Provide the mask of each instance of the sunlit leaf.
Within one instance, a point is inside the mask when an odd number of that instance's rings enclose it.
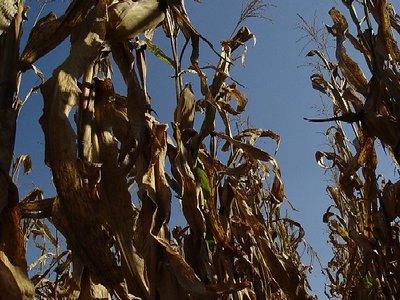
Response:
[[[208,178],[207,174],[203,168],[202,168],[200,163],[197,163],[195,169],[196,174],[198,177],[199,178],[201,187],[206,194],[206,195],[210,195],[211,191],[210,183]]]
[[[152,41],[148,39],[146,39],[146,44],[151,53],[156,56],[159,60],[165,63],[171,67],[174,67],[174,61],[169,57]]]

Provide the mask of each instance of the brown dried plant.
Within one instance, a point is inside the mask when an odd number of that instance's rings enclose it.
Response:
[[[379,141],[391,158],[397,170],[400,160],[400,52],[397,42],[400,32],[400,18],[394,11],[390,2],[385,0],[370,0],[366,1],[342,1],[346,11],[346,15],[333,7],[329,12],[333,25],[326,27],[328,33],[335,38],[336,42],[334,54],[335,60],[331,61],[327,52],[316,50],[310,51],[308,55],[319,59],[319,71],[311,76],[313,88],[327,95],[332,103],[332,118],[311,121],[334,122],[326,131],[327,140],[332,147],[332,151],[317,151],[316,160],[321,167],[331,171],[333,184],[327,187],[327,191],[333,202],[324,215],[322,220],[328,224],[330,242],[333,248],[333,256],[328,265],[327,272],[330,283],[326,292],[328,296],[344,299],[400,299],[400,256],[399,221],[400,214],[399,181],[393,183],[377,172],[378,161],[388,159],[377,151]],[[361,58],[358,62],[352,58],[357,52]]]
[[[8,142],[0,144],[1,162],[0,184],[3,192],[0,199],[0,299],[107,299],[111,297],[122,299],[309,299],[307,279],[308,267],[302,263],[298,248],[303,242],[304,231],[299,223],[280,216],[280,206],[285,197],[279,166],[273,156],[254,146],[257,139],[267,137],[279,143],[279,136],[269,130],[252,128],[233,133],[231,118],[244,112],[248,100],[230,77],[232,55],[255,36],[246,28],[240,28],[231,39],[222,42],[214,73],[207,74],[198,62],[201,36],[191,23],[181,0],[170,0],[162,28],[171,45],[172,58],[168,57],[146,34],[145,40],[133,43],[125,39],[117,39],[118,14],[108,9],[109,1],[73,0],[64,15],[58,18],[53,14],[43,17],[32,29],[26,46],[19,56],[18,48],[23,9],[19,12],[8,31],[1,38],[0,117],[1,139]],[[45,137],[45,161],[51,170],[58,195],[45,199],[41,190],[34,190],[20,201],[16,185],[8,175],[12,160],[15,126],[21,102],[18,98],[18,85],[21,74],[30,68],[43,77],[34,65],[35,61],[56,47],[70,35],[71,48],[64,61],[40,87],[44,101],[43,114],[40,121]],[[146,49],[175,68],[176,106],[170,127],[158,121],[152,114],[147,79]],[[24,241],[30,237],[40,252],[39,258],[29,267],[37,269],[36,276],[28,278]],[[179,199],[187,227],[170,228],[171,202]],[[110,72],[112,58],[126,84],[126,95],[114,93],[114,75]],[[181,38],[192,44],[189,67],[182,66],[185,46],[178,47]],[[187,73],[196,74],[201,94],[195,96],[194,89],[184,81]],[[215,129],[216,118],[221,118],[224,129]],[[129,184],[137,185],[137,194],[130,194]],[[18,164],[29,163],[28,157],[22,157]],[[75,121],[69,116],[74,110],[77,114]],[[222,148],[218,148],[218,141],[225,143]],[[195,119],[201,124],[197,129]],[[106,43],[108,51],[102,51]]]

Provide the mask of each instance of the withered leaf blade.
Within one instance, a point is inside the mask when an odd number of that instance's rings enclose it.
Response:
[[[21,56],[20,61],[22,70],[26,70],[38,59],[43,56],[56,47],[71,33],[72,28],[81,23],[92,5],[92,0],[73,0],[64,15],[57,19],[55,13],[50,13],[39,21],[31,32],[26,46]]]
[[[333,153],[329,153],[325,152],[317,151],[315,155],[315,158],[317,162],[320,167],[326,169],[330,168],[330,167],[326,165],[323,159],[325,158],[329,160],[334,160],[335,156]]]
[[[199,45],[200,35],[198,31],[194,27],[189,18],[184,5],[183,0],[170,0],[169,5],[171,9],[173,17],[174,17],[179,27],[182,31],[186,39],[192,41],[192,51],[190,59],[193,67],[197,68],[198,63],[199,51]]]
[[[334,27],[336,31],[336,57],[338,61],[338,65],[343,75],[347,80],[354,88],[356,90],[363,95],[367,95],[368,89],[368,82],[364,74],[359,66],[347,53],[344,43],[345,37],[345,33],[348,29],[348,24],[345,17],[337,10],[333,7],[329,12],[331,17],[334,22]]]
[[[318,55],[318,51],[316,50],[310,50],[306,55],[306,56],[311,57],[317,55]]]
[[[169,262],[179,283],[183,289],[187,291],[188,293],[200,296],[214,296],[227,294],[232,293],[236,291],[241,290],[249,286],[249,282],[235,283],[236,284],[231,283],[223,284],[225,283],[215,284],[204,284],[198,277],[193,270],[181,256],[169,246],[166,242],[159,238],[156,239],[164,249],[169,258]]]
[[[275,197],[273,198],[279,202],[281,202],[284,200],[285,194],[284,189],[284,185],[281,176],[280,171],[275,165],[274,167],[274,173],[275,175],[273,183],[271,190],[271,194]]]
[[[334,23],[334,26],[338,33],[343,35],[348,28],[348,24],[346,19],[340,11],[333,7],[329,12],[329,14],[331,17]]]
[[[271,155],[264,151],[251,145],[241,142],[228,136],[223,133],[215,132],[214,134],[219,137],[227,141],[236,147],[242,149],[245,153],[245,154],[254,159],[255,159],[268,162],[271,161],[275,161],[273,157]]]
[[[27,174],[32,170],[32,161],[30,156],[28,155],[24,157],[23,163],[24,169],[24,173]]]
[[[384,205],[383,208],[389,221],[393,221],[395,218],[400,216],[400,181],[399,181],[395,183],[388,182],[384,187],[382,200]]]
[[[175,110],[174,117],[174,121],[178,124],[181,129],[193,128],[193,124],[195,115],[195,96],[193,92],[192,88],[190,84],[186,84],[179,97],[178,103]]]
[[[142,2],[134,1],[120,1],[116,2],[114,1],[111,5],[106,7],[108,16],[107,21],[107,40],[114,42],[117,42],[131,39],[136,37],[147,30],[154,28],[164,20],[165,15],[158,7],[158,2],[148,2],[146,9],[150,10],[150,14],[138,14],[136,10],[141,9]]]
[[[34,286],[30,280],[28,279],[27,275],[21,267],[14,266],[9,260],[3,251],[0,251],[0,276],[1,278],[0,283],[0,287],[3,299],[25,299],[23,300],[33,299],[34,294],[35,290]]]
[[[252,146],[259,138],[263,137],[267,137],[273,139],[276,143],[275,153],[277,151],[278,151],[281,139],[279,135],[274,132],[275,131],[259,128],[250,128],[242,131],[234,138],[242,138],[247,137],[250,139],[249,142]]]
[[[394,37],[391,26],[390,11],[391,11],[390,4],[386,0],[382,0],[377,3],[377,13],[379,20],[379,25],[377,38],[378,40],[378,44],[376,48],[379,53],[385,61],[398,62],[400,61],[400,51],[396,40]]]
[[[90,193],[86,190],[77,166],[77,149],[75,133],[67,116],[78,102],[80,91],[77,81],[98,56],[98,52],[104,40],[105,31],[103,21],[98,17],[105,13],[100,5],[89,13],[83,24],[73,33],[72,46],[70,55],[60,67],[53,73],[53,77],[41,86],[45,104],[44,113],[41,119],[46,141],[47,159],[51,166],[59,198],[53,203],[52,219],[55,225],[65,235],[69,246],[84,264],[94,273],[100,282],[122,297],[127,297],[126,279],[130,285],[136,286],[135,293],[145,298],[148,293],[145,284],[135,272],[140,266],[140,259],[133,263],[137,257],[134,251],[130,251],[128,256],[126,250],[133,247],[131,237],[124,236],[123,232],[128,231],[133,230],[133,226],[126,225],[126,221],[132,221],[132,208],[125,180],[121,175],[122,171],[116,164],[116,149],[107,132],[108,128],[100,132],[104,138],[103,143],[108,161],[104,161],[104,168],[109,170],[107,182],[114,184],[111,188],[123,186],[118,193],[112,194],[104,190],[97,193]],[[116,201],[119,205],[124,206],[123,214],[130,215],[125,219],[120,217],[109,223],[108,214],[113,212],[107,201],[110,194],[112,199],[117,195],[124,201]],[[124,273],[122,272],[112,251],[115,245],[121,255]],[[112,235],[115,239],[112,247],[103,241],[105,234]],[[96,261],[89,255],[96,251]],[[85,234],[85,239],[78,238],[80,234]],[[102,205],[103,209],[98,210],[98,205]],[[120,221],[125,227],[123,231]]]
[[[224,40],[223,45],[228,45],[231,49],[233,51],[235,50],[246,43],[248,41],[255,38],[254,34],[246,27],[241,27],[236,34],[231,40],[225,41]]]
[[[225,88],[224,94],[225,93],[225,102],[222,103],[223,108],[233,115],[237,115],[243,112],[244,111],[248,101],[246,97],[242,92],[237,89],[235,84],[233,84]],[[230,103],[233,98],[236,102],[238,107],[234,108],[230,105]]]
[[[30,156],[28,155],[22,155],[17,158],[15,163],[13,165],[12,171],[13,177],[13,181],[16,182],[19,169],[20,169],[21,165],[23,166],[23,170],[25,174],[28,174],[32,169],[32,161]]]
[[[329,85],[327,81],[324,78],[322,74],[312,74],[310,78],[312,83],[312,87],[316,90],[320,91],[322,93],[326,94],[328,93],[327,89]]]

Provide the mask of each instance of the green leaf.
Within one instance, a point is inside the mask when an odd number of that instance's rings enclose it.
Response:
[[[206,197],[207,197],[207,199],[211,192],[211,189],[209,180],[207,174],[201,165],[202,164],[198,162],[195,167],[195,171],[196,177],[200,180],[200,184],[203,191]]]
[[[174,68],[174,61],[169,57],[155,44],[150,40],[148,39],[146,39],[146,43],[148,48],[153,55],[154,55],[163,62]]]

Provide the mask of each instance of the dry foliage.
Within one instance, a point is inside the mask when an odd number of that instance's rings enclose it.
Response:
[[[200,41],[205,39],[194,28],[180,0],[169,1],[162,29],[171,43],[172,59],[153,43],[149,31],[143,41],[130,42],[128,38],[136,35],[120,26],[129,16],[130,1],[119,2],[74,0],[61,18],[50,14],[39,21],[32,30],[27,44],[19,58],[17,49],[23,9],[1,40],[8,48],[2,46],[0,56],[12,66],[1,65],[2,139],[8,139],[0,153],[9,155],[1,158],[1,181],[3,193],[0,200],[1,223],[0,286],[4,299],[30,298],[47,299],[106,299],[112,296],[119,299],[309,299],[306,279],[308,267],[303,265],[297,249],[302,242],[304,233],[301,225],[280,215],[280,206],[285,196],[279,167],[273,156],[255,146],[257,139],[267,137],[279,143],[279,136],[269,130],[250,128],[237,132],[231,129],[232,116],[241,115],[248,100],[229,76],[234,53],[240,51],[255,36],[244,26],[230,39],[222,42],[214,74],[206,74],[198,63]],[[22,73],[30,68],[43,77],[33,64],[61,43],[67,36],[71,36],[71,49],[64,61],[40,87],[44,100],[43,116],[39,119],[45,135],[45,162],[51,169],[58,195],[46,199],[38,188],[19,201],[17,187],[7,175],[11,164],[16,118],[20,105],[17,84]],[[175,73],[176,91],[176,108],[170,127],[159,122],[151,113],[151,104],[146,85],[146,60],[146,48],[151,50],[161,61],[170,64]],[[41,256],[28,268],[39,268],[37,274],[28,280],[23,240],[31,237]],[[111,55],[123,77],[128,91],[125,96],[114,93],[110,61]],[[180,202],[187,227],[170,228],[171,200]],[[196,96],[191,86],[185,83],[185,75],[196,74],[201,95]],[[178,42],[183,39],[192,44],[189,66],[184,66],[180,57],[185,57],[186,44],[181,48]],[[24,156],[16,161],[14,174],[22,164],[27,172],[30,167],[29,156]],[[158,14],[139,30],[151,30],[160,20]],[[225,127],[221,131],[214,128],[217,117]],[[131,185],[137,186],[138,194],[130,194]],[[67,248],[63,247],[59,233],[66,238]],[[140,208],[134,205],[132,199],[140,199]],[[75,121],[69,116],[76,111]],[[220,150],[218,141],[222,141],[224,145]],[[195,118],[201,126],[196,129]]]
[[[335,125],[328,128],[326,132],[327,139],[332,147],[332,151],[316,152],[316,159],[321,167],[332,170],[333,184],[326,189],[334,202],[323,216],[323,221],[328,224],[334,255],[328,265],[327,272],[330,282],[327,294],[345,299],[400,299],[400,241],[399,237],[400,197],[400,182],[393,183],[377,173],[378,157],[376,149],[377,139],[390,155],[396,168],[400,161],[400,52],[397,42],[400,32],[400,18],[387,0],[370,0],[366,1],[342,1],[345,7],[347,17],[334,7],[329,12],[333,25],[325,27],[329,34],[336,39],[335,60],[330,60],[328,52],[319,50],[327,48],[320,45],[319,49],[309,52],[309,56],[318,57],[318,72],[311,76],[313,88],[327,95],[332,101],[333,118],[313,121],[334,121]],[[358,52],[364,60],[358,62],[350,56]],[[306,24],[302,27],[312,35],[313,31]],[[346,126],[343,122],[352,124]],[[328,167],[326,161],[331,162]]]

